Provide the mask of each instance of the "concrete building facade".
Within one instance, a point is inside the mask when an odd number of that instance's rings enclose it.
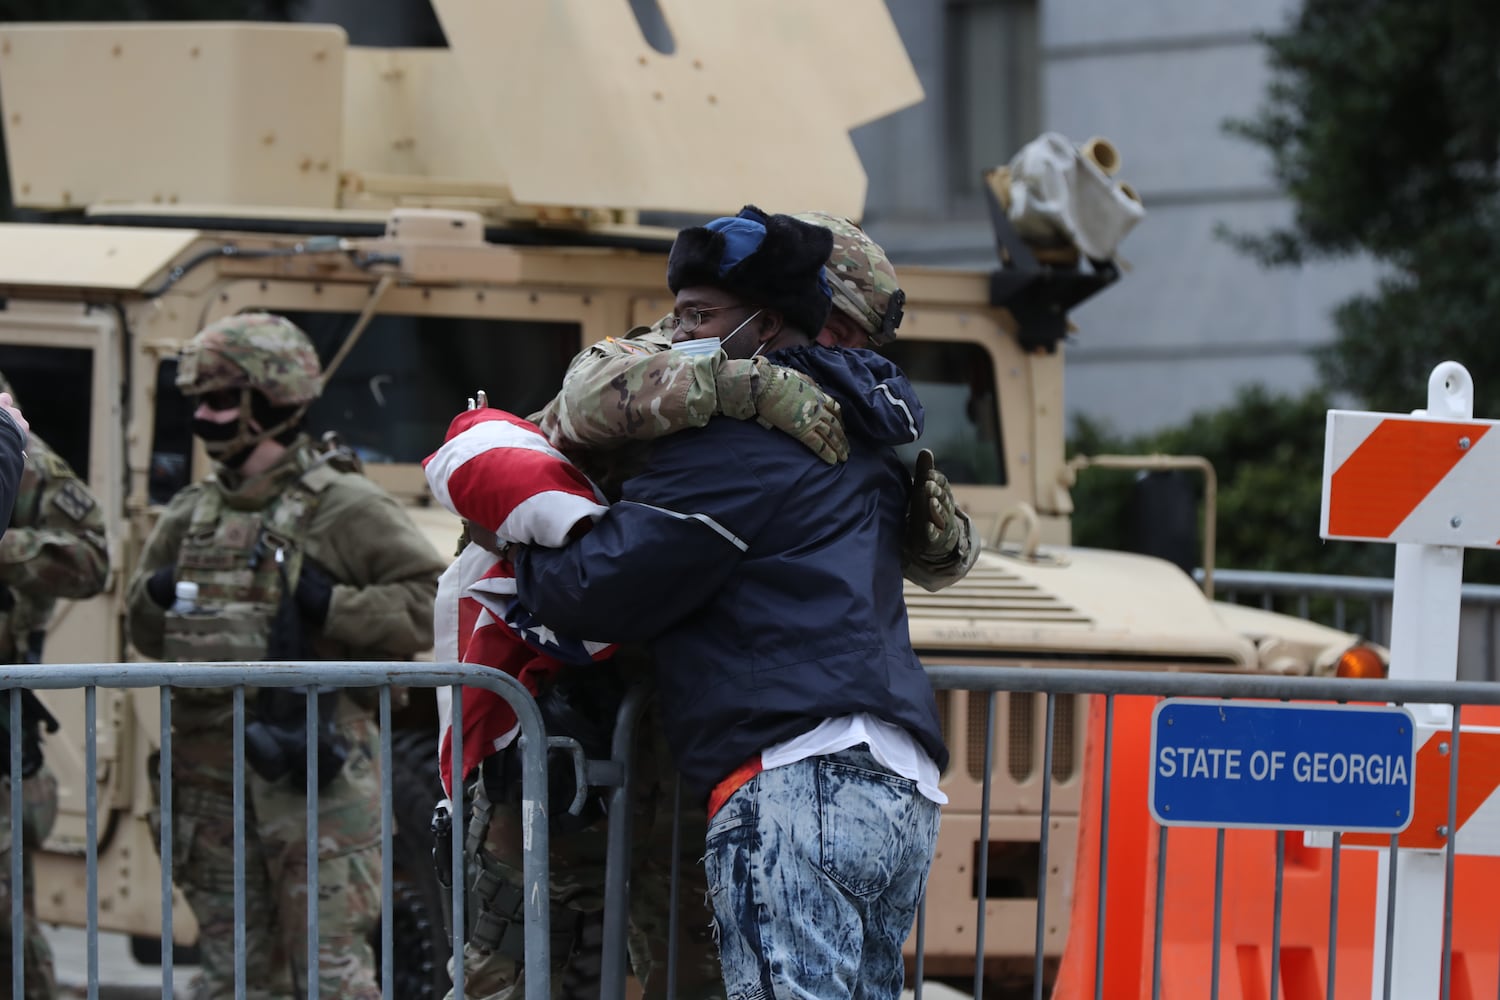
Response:
[[[1224,131],[1225,119],[1251,116],[1263,99],[1269,74],[1258,32],[1279,30],[1299,8],[1298,0],[1152,0],[1144,5],[1088,0],[888,0],[929,97],[922,105],[862,128],[855,136],[871,177],[866,224],[898,262],[990,266],[995,256],[985,220],[974,209],[970,175],[1009,156],[1037,131],[1058,131],[1078,142],[1098,134],[1114,140],[1123,154],[1121,175],[1140,193],[1149,214],[1120,248],[1127,271],[1120,282],[1074,313],[1079,331],[1067,346],[1067,407],[1128,431],[1153,430],[1230,401],[1239,386],[1257,382],[1285,391],[1301,391],[1317,381],[1309,350],[1332,338],[1331,308],[1375,283],[1375,268],[1366,260],[1267,271],[1216,235],[1220,228],[1259,233],[1290,218],[1291,204],[1274,184],[1264,152]]]

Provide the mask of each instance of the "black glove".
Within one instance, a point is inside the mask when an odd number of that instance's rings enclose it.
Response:
[[[175,567],[167,566],[158,570],[147,579],[145,586],[148,596],[163,609],[170,608],[175,601]]]
[[[609,760],[615,718],[624,687],[596,672],[588,685],[557,682],[536,697],[548,735],[574,737],[589,760]],[[593,825],[606,816],[602,792],[593,788],[586,796],[579,815],[568,812],[578,789],[572,754],[562,748],[548,748],[548,795],[547,818],[550,831],[560,834],[576,833]],[[484,759],[481,774],[490,802],[519,802],[522,788],[521,753],[516,741]]]
[[[313,561],[304,558],[294,593],[294,597],[299,610],[305,619],[318,627],[322,627],[326,621],[330,608],[334,582],[324,569]]]
[[[44,762],[42,729],[51,734],[59,730],[59,723],[32,690],[21,689],[21,774],[23,779],[30,779],[40,770]],[[10,715],[10,691],[0,691],[0,733],[8,736]],[[11,773],[10,766],[9,741],[7,737],[0,747],[0,775],[7,776]]]

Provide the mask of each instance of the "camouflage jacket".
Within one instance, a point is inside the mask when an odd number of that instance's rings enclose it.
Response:
[[[29,435],[27,454],[9,527],[0,538],[0,604],[5,625],[0,631],[0,656],[10,663],[40,652],[29,648],[31,634],[46,628],[58,599],[83,599],[100,593],[107,583],[109,564],[105,526],[101,506],[68,465],[38,435]]]
[[[316,641],[321,657],[341,659],[406,659],[432,647],[433,611],[437,579],[446,564],[395,499],[360,474],[341,471],[325,489],[307,527],[305,556],[320,565],[335,581],[327,619]],[[220,490],[226,507],[244,510],[264,506],[301,477],[317,458],[310,442],[299,440],[276,465],[248,483],[227,471],[181,490],[168,505],[148,539],[128,589],[127,610],[130,641],[145,656],[162,656],[165,611],[147,593],[146,582],[159,568],[175,565],[202,490]]]
[[[682,430],[704,426],[718,410],[716,382],[717,356],[694,357],[670,351],[671,333],[656,327],[637,327],[623,339],[608,338],[585,349],[570,364],[561,390],[533,420],[553,445],[572,458],[599,449],[618,449],[632,442],[644,442]]]
[[[621,481],[644,467],[644,448],[632,446],[682,430],[704,426],[718,410],[716,383],[717,356],[691,357],[670,350],[671,335],[658,327],[633,329],[624,339],[609,338],[585,349],[570,364],[560,393],[531,419],[557,448],[581,466],[613,499]],[[962,527],[956,549],[938,559],[906,558],[902,568],[907,579],[933,593],[964,578],[977,559],[979,550],[969,518],[961,513]]]

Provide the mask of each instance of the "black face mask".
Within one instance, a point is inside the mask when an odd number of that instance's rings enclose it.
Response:
[[[205,442],[209,455],[218,461],[233,468],[238,468],[248,457],[253,448],[253,444],[242,447],[231,453],[223,453],[222,446],[236,438],[240,429],[239,419],[225,423],[196,418],[192,420],[193,434]]]

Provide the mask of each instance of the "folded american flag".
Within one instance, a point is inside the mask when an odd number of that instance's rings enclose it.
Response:
[[[430,490],[441,505],[473,524],[494,532],[500,541],[559,546],[588,529],[607,509],[597,488],[549,443],[537,427],[503,410],[484,408],[463,412],[451,422],[443,446],[422,462]],[[435,609],[435,659],[486,665],[517,677],[535,696],[563,665],[593,663],[613,655],[615,645],[560,636],[539,621],[517,600],[513,567],[510,563],[472,541],[440,578]],[[471,773],[485,757],[513,741],[518,729],[515,713],[501,696],[482,688],[465,687],[463,702],[463,777]],[[437,691],[440,720],[440,774],[451,797],[451,694],[446,687]]]

